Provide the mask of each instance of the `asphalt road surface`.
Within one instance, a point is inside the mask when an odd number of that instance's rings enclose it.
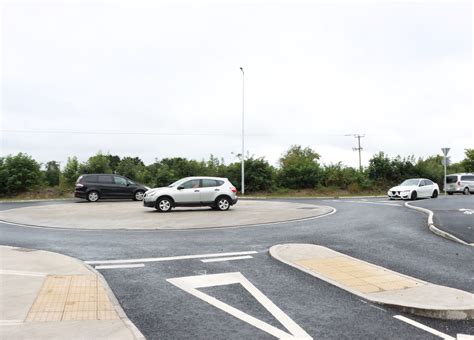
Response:
[[[315,339],[365,339],[369,338],[392,339],[438,339],[436,335],[395,318],[401,315],[455,338],[457,334],[474,334],[474,321],[444,321],[402,314],[395,310],[374,305],[336,287],[277,261],[269,256],[268,249],[275,244],[288,243],[311,243],[325,246],[348,255],[430,282],[472,292],[474,287],[473,248],[444,239],[430,232],[426,226],[427,215],[404,207],[402,202],[379,199],[346,199],[342,200],[304,200],[304,203],[328,205],[337,208],[336,214],[312,220],[246,228],[164,231],[89,231],[30,228],[0,224],[0,244],[53,251],[89,261],[148,259],[141,268],[100,269],[128,316],[148,339],[272,339],[274,336],[232,316],[209,302],[217,300],[199,298],[173,284],[171,279],[187,277],[190,282],[197,281],[201,275],[238,273],[282,311],[301,329]],[[221,281],[198,290],[286,333],[291,333],[275,317],[274,308],[267,309],[254,298],[247,287],[239,283],[225,284]],[[242,259],[207,262],[200,254],[246,252]],[[9,209],[29,204],[0,204],[0,209]],[[35,204],[62,204],[56,202]]]
[[[433,199],[419,200],[411,204],[431,210],[434,214],[434,223],[438,228],[451,234],[469,244],[474,244],[474,195],[455,195],[446,197],[441,196],[437,199]]]

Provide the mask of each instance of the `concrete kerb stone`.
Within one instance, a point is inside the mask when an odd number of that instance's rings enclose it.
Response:
[[[385,268],[379,267],[337,252],[321,246],[306,244],[282,244],[271,247],[269,251],[270,255],[277,260],[322,280],[373,303],[397,309],[403,312],[426,317],[449,320],[470,320],[474,319],[474,295],[461,290],[433,284],[402,274],[391,271]],[[312,255],[308,247],[320,248],[339,256],[351,259],[360,264],[365,263],[381,269],[386,273],[396,275],[403,280],[409,280],[416,283],[416,286],[397,290],[366,293],[362,293],[352,287],[327,277],[322,274],[298,264],[296,261],[307,260],[311,260]]]
[[[129,329],[137,340],[145,340],[145,337],[135,325],[128,317],[115,296],[115,295],[105,279],[102,274],[93,267],[91,265],[87,264],[77,259],[75,260],[79,261],[97,276],[105,289],[110,300],[120,318],[125,324]]]
[[[428,225],[430,231],[437,235],[450,240],[457,242],[461,244],[470,246],[474,246],[474,244],[470,244],[443,230],[442,230],[437,226],[433,223],[434,212],[426,208],[416,206],[409,204],[412,202],[405,202],[405,207],[419,211],[424,213],[428,215],[427,225]]]

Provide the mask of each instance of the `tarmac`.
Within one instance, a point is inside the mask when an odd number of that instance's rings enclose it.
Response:
[[[392,307],[408,313],[433,318],[449,320],[474,320],[474,294],[468,292],[423,281],[346,255],[321,246],[309,244],[282,244],[270,247],[270,255],[280,261],[371,302]]]
[[[161,213],[153,209],[147,208],[140,202],[116,201],[107,201],[92,203],[83,201],[79,202],[54,205],[45,205],[26,207],[0,211],[0,220],[4,222],[29,226],[42,227],[98,230],[121,229],[147,230],[164,229],[170,230],[183,229],[216,228],[240,226],[245,226],[292,221],[313,218],[328,214],[334,211],[332,207],[298,203],[251,201],[241,201],[226,211],[214,211],[208,207],[200,208],[178,208],[166,213]]]
[[[0,339],[118,339],[122,340],[145,339],[140,332],[127,317],[107,284],[100,274],[82,262],[67,256],[51,252],[4,246],[0,246]]]

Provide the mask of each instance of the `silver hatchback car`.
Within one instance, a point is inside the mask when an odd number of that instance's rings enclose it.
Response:
[[[225,211],[238,202],[237,194],[237,190],[227,178],[211,177],[188,177],[179,180],[171,184],[167,187],[155,188],[148,190],[145,194],[143,201],[145,207],[155,208],[161,212],[167,212],[176,207],[184,206],[188,207],[199,206],[209,206],[216,210]]]

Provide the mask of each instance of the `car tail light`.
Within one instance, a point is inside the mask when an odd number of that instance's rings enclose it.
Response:
[[[237,193],[237,189],[234,187],[230,187],[230,188],[233,193]]]
[[[461,182],[459,181],[455,184],[457,184],[457,186],[461,186]]]
[[[76,186],[76,188],[82,188],[84,185],[80,183],[77,183]]]

